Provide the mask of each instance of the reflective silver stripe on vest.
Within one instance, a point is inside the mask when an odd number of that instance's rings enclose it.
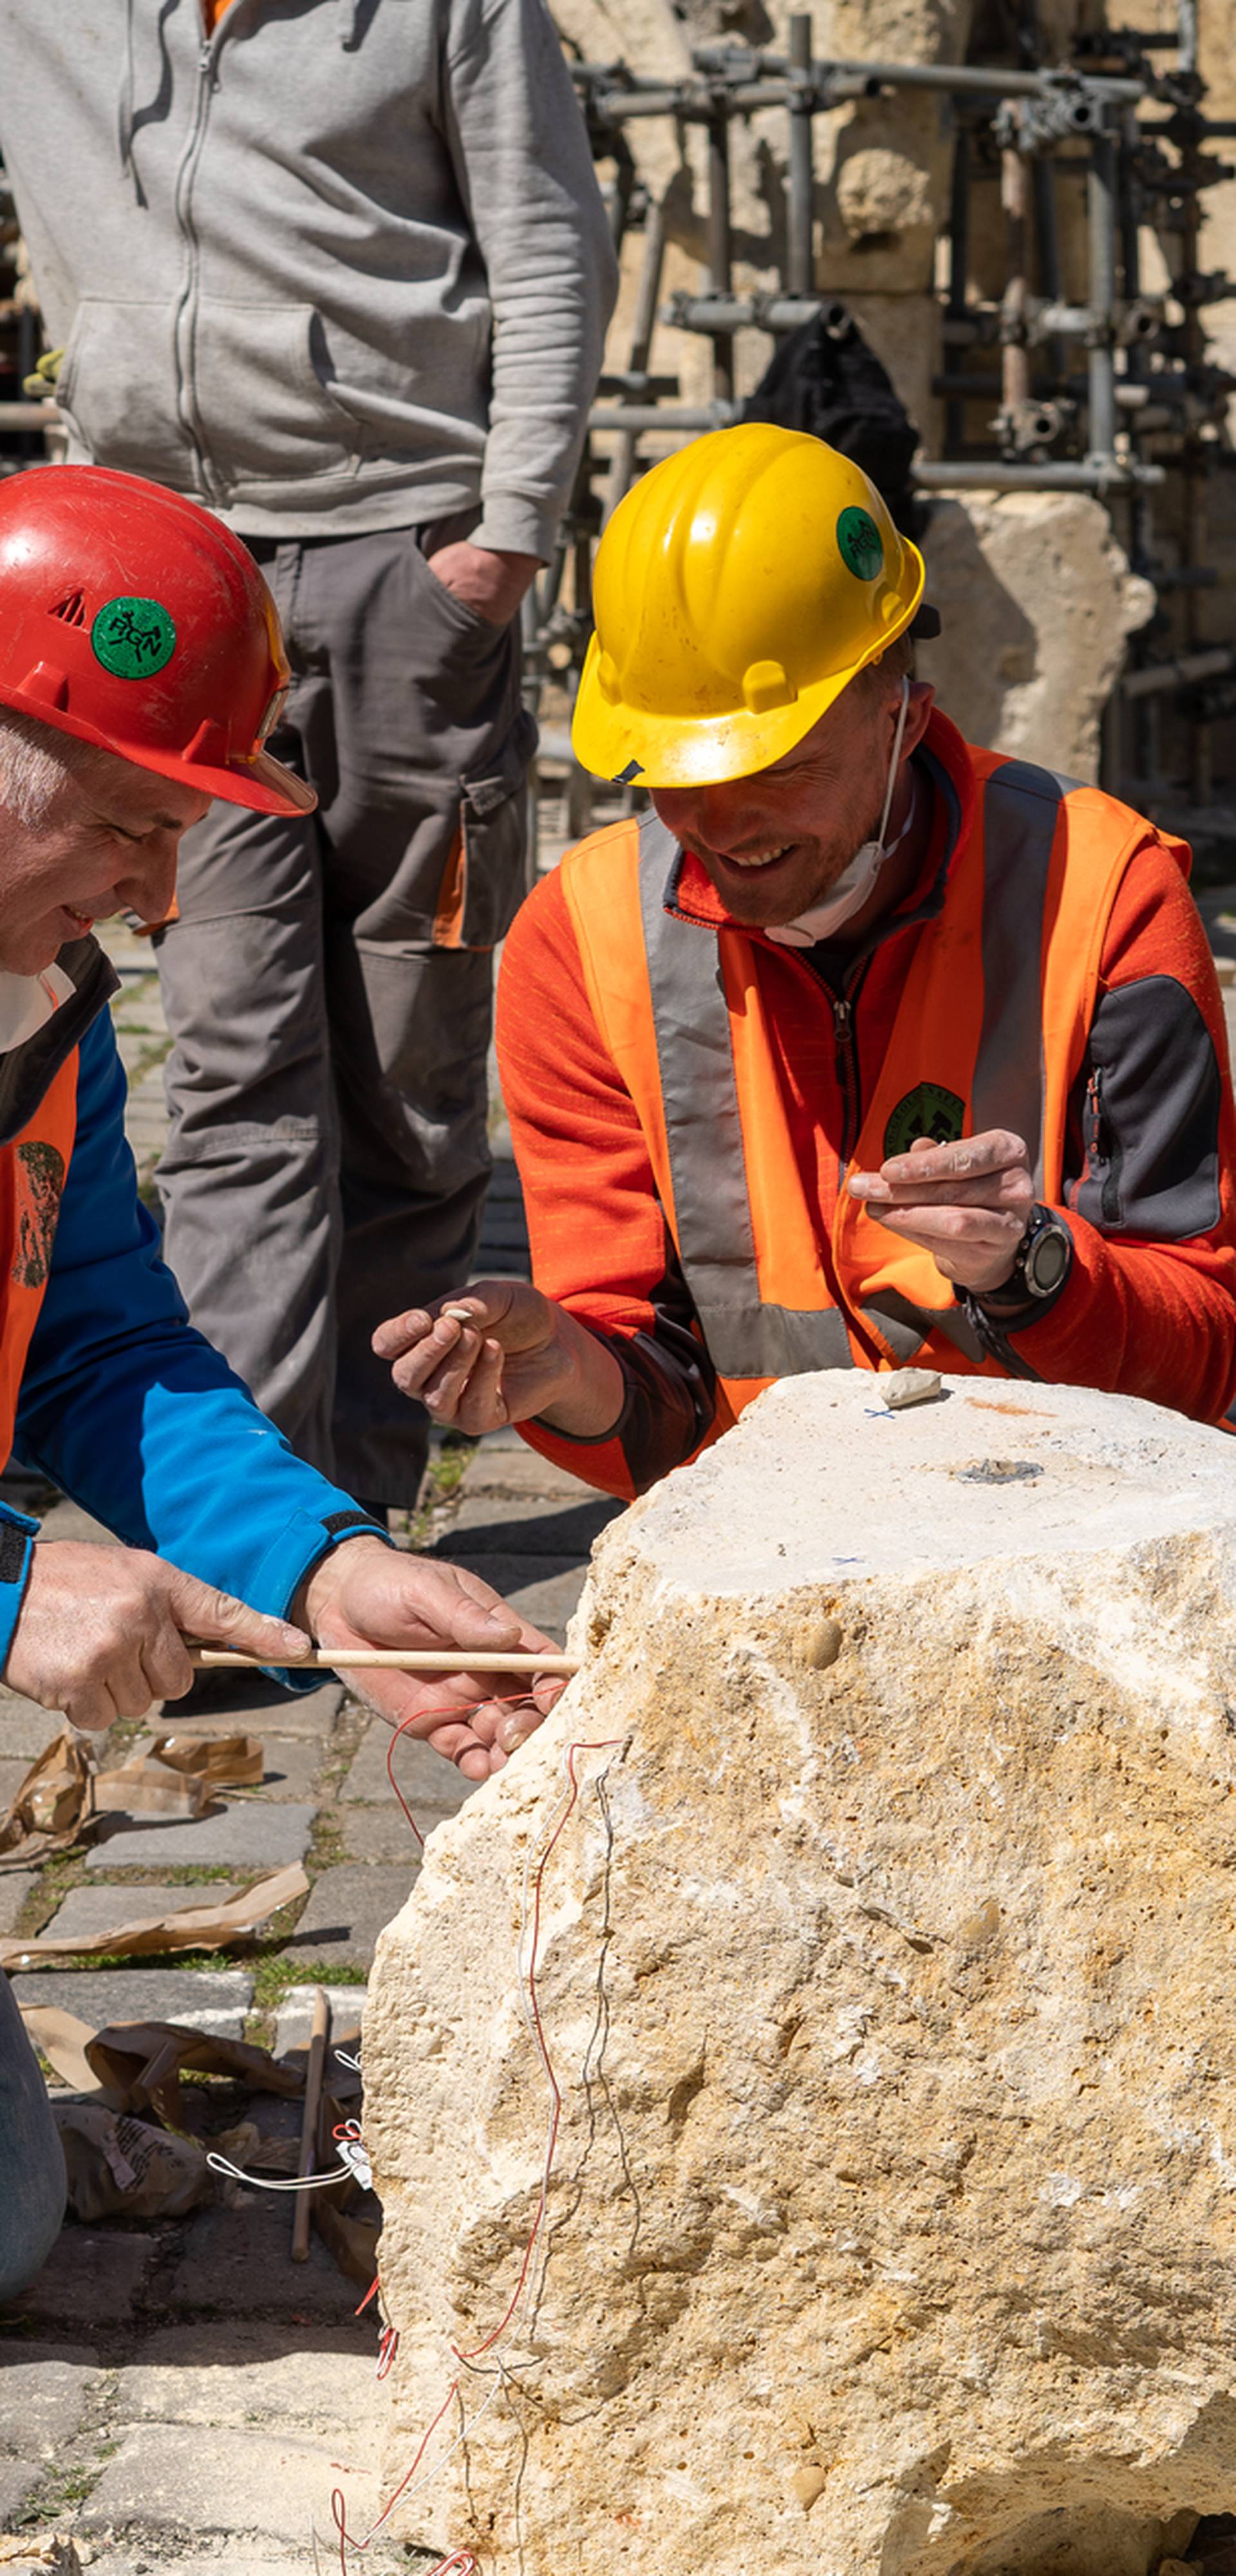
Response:
[[[844,1318],[839,1309],[791,1310],[761,1301],[728,1012],[716,939],[666,914],[664,904],[679,848],[670,831],[651,813],[640,820],[640,896],[674,1204],[679,1261],[714,1365],[724,1378],[779,1377],[853,1364]]]
[[[841,1309],[791,1310],[761,1301],[731,1037],[717,942],[664,911],[679,845],[651,812],[640,820],[640,898],[671,1173],[679,1261],[714,1364],[724,1378],[776,1377],[854,1364]],[[982,936],[985,1007],[970,1102],[973,1131],[1002,1126],[1024,1136],[1041,1189],[1044,1080],[1041,984],[1042,927],[1051,855],[1061,799],[1080,782],[1027,765],[1008,761],[988,779],[984,793],[985,879]],[[931,1333],[940,1333],[977,1365],[985,1351],[960,1305],[926,1309],[888,1288],[859,1314],[901,1361],[910,1361]]]
[[[988,779],[984,793],[985,881],[982,930],[984,1013],[971,1099],[973,1132],[1002,1127],[1022,1136],[1028,1147],[1037,1192],[1041,1192],[1045,1083],[1042,1023],[1042,935],[1049,869],[1061,800],[1081,782],[1025,764],[1008,761]]]

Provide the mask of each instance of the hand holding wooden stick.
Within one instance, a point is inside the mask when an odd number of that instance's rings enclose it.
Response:
[[[433,1650],[328,1648],[319,1647],[297,1659],[295,1670],[381,1670],[435,1673],[507,1673],[571,1679],[581,1668],[580,1661],[563,1654],[451,1649]],[[254,1670],[265,1669],[259,1657],[196,1643],[190,1645],[190,1659],[198,1669],[232,1668]]]

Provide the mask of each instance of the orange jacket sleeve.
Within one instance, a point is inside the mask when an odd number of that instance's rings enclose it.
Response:
[[[1223,1002],[1205,932],[1175,860],[1162,843],[1150,839],[1129,866],[1114,904],[1104,948],[1100,991],[1083,1072],[1075,1093],[1070,1171],[1063,1210],[1075,1242],[1072,1271],[1048,1313],[1007,1335],[1012,1361],[1047,1382],[1081,1383],[1154,1401],[1198,1419],[1219,1422],[1236,1399],[1236,1129]]]

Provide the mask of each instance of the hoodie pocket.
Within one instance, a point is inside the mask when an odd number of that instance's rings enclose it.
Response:
[[[331,391],[329,359],[321,319],[308,304],[232,302],[202,296],[195,309],[186,354],[192,404],[204,452],[224,488],[304,481],[353,470],[363,434]]]
[[[184,485],[194,479],[191,446],[178,414],[172,305],[165,300],[124,300],[84,297],[78,307],[56,382],[56,398],[81,444],[98,464]]]

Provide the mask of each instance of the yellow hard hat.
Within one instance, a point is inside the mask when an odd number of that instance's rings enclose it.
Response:
[[[910,625],[921,600],[925,570],[917,549],[899,534],[875,486],[856,464],[814,436],[753,422],[706,435],[655,465],[620,503],[601,540],[594,571],[595,629],[582,676],[571,735],[577,758],[596,775],[655,787],[705,784],[743,776],[772,764],[804,737],[852,679]]]

